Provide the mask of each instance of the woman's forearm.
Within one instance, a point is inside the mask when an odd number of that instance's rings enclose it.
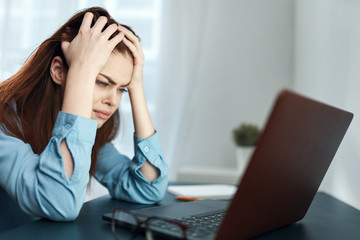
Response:
[[[97,75],[96,73],[90,73],[88,67],[74,66],[69,68],[69,70],[67,75],[62,108],[62,111],[87,118],[91,118],[91,114],[93,101],[93,97],[95,84],[95,80]]]
[[[138,88],[129,90],[129,93],[132,107],[133,119],[134,123],[135,133],[138,137],[145,139],[153,135],[155,131],[150,115],[146,101],[143,86]],[[157,169],[147,161],[146,161],[140,169],[145,178],[150,181],[154,181],[158,178],[159,174]]]
[[[87,118],[91,118],[92,106],[94,90],[96,75],[89,72],[88,69],[75,66],[71,66],[69,70],[67,75],[62,109],[62,111]],[[74,163],[73,158],[65,140],[65,139],[60,142],[60,149],[63,159],[64,169],[66,176],[70,179],[72,175],[74,168]]]
[[[146,101],[144,90],[142,87],[138,87],[140,88],[133,89],[129,89],[129,93],[132,107],[133,120],[134,122],[135,134],[139,137],[144,139],[149,137],[154,134],[155,131],[154,128],[150,115]]]

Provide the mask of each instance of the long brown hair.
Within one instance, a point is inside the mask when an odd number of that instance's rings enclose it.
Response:
[[[53,82],[50,75],[50,68],[52,60],[55,56],[61,56],[66,69],[68,68],[67,64],[61,49],[61,41],[67,41],[71,42],[77,34],[82,22],[84,16],[86,12],[90,12],[94,14],[92,25],[96,22],[99,17],[104,15],[109,20],[104,28],[116,22],[105,9],[98,7],[93,7],[77,13],[62,26],[49,38],[42,43],[27,60],[17,73],[4,82],[0,84],[0,128],[7,134],[30,144],[35,154],[39,154],[43,151],[51,138],[51,135],[58,113],[61,109],[63,95],[62,97],[61,87]],[[106,143],[115,138],[120,124],[118,109],[112,116],[97,132],[95,142],[92,151],[92,162],[89,174],[93,175],[95,171],[97,154],[100,148]],[[121,42],[115,47],[114,51],[132,56],[131,51]],[[129,27],[122,25],[128,28],[132,31]]]

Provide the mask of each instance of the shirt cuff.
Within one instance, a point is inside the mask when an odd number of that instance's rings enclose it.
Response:
[[[62,139],[66,137],[73,141],[86,143],[90,145],[93,145],[95,141],[97,126],[97,121],[95,120],[86,118],[68,113],[60,111],[58,115],[53,129],[52,136],[58,138]],[[70,131],[75,127],[76,131]]]
[[[144,179],[144,177],[139,169],[144,163],[147,160],[155,167],[159,170],[159,177],[157,180],[161,179],[163,177],[167,176],[168,168],[167,164],[164,159],[163,156],[160,141],[156,131],[153,135],[148,138],[144,139],[139,137],[134,134],[134,140],[135,162],[132,166],[133,170]]]

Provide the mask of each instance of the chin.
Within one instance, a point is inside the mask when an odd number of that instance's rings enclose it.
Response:
[[[98,120],[97,121],[97,129],[100,129],[103,125],[105,122]]]

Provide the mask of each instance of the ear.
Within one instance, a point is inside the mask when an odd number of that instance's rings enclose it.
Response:
[[[56,84],[61,85],[65,84],[66,73],[64,67],[62,58],[59,56],[55,56],[52,61],[51,63],[50,70],[50,74],[52,79]]]

